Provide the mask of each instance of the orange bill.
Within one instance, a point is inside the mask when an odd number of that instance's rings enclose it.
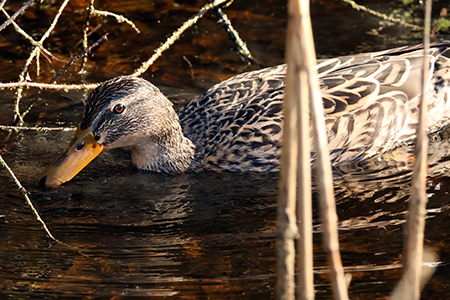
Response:
[[[58,187],[62,184],[72,179],[77,174],[99,154],[101,153],[104,148],[102,144],[100,144],[96,141],[92,131],[92,126],[82,131],[78,126],[75,136],[63,154],[50,166],[40,175],[39,184],[43,187]]]

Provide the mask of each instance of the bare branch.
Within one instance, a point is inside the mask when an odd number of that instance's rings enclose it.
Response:
[[[29,7],[33,5],[34,0],[30,0],[27,2],[7,20],[1,25],[0,26],[0,31],[1,31],[7,27],[12,22]],[[2,4],[2,8],[4,4],[4,2],[3,1]]]
[[[12,88],[29,87],[33,87],[43,89],[66,90],[87,90],[96,88],[99,84],[100,83],[84,84],[51,84],[32,82],[14,82],[12,83],[0,83],[0,89]]]
[[[63,127],[58,127],[54,128],[50,127],[36,127],[16,126],[12,126],[0,125],[0,130],[10,131],[41,131],[45,132],[52,131],[75,131],[76,129],[77,128]]]
[[[20,27],[19,27],[17,23],[13,21],[12,23],[18,33],[25,37],[33,46],[38,47],[39,47],[42,52],[49,56],[53,59],[58,60],[55,56],[54,56],[46,49],[39,43],[37,42],[31,37]],[[2,8],[1,10],[8,19],[10,17],[8,13]]]
[[[185,30],[189,28],[197,22],[205,13],[211,9],[228,1],[229,0],[216,0],[211,3],[206,4],[197,14],[192,17],[187,21],[180,27],[167,39],[165,43],[156,50],[154,55],[150,59],[143,63],[141,67],[136,70],[131,76],[139,76],[143,74],[161,55],[164,51],[168,49],[181,35]]]
[[[16,95],[16,99],[14,107],[14,115],[15,119],[13,124],[23,124],[23,119],[20,110],[19,106],[22,95],[23,87],[18,87]],[[60,16],[67,4],[68,4],[69,0],[65,0],[60,7],[52,22],[50,26],[40,40],[38,44],[42,45],[56,25],[58,21]],[[27,60],[23,69],[19,77],[19,82],[25,81],[25,75],[28,70],[28,68],[31,63],[33,59],[37,54],[39,50],[39,47],[35,47]]]
[[[115,18],[118,23],[122,23],[124,22],[128,24],[138,33],[140,33],[139,29],[136,27],[134,23],[121,15],[116,14],[111,12],[105,11],[96,10],[95,8],[92,8],[92,10],[91,14],[95,14],[99,16],[110,16]]]
[[[236,43],[238,50],[239,53],[245,58],[251,61],[255,61],[255,60],[251,53],[246,44],[240,37],[239,33],[235,30],[227,16],[222,10],[220,7],[215,7],[214,10],[221,23],[225,29],[228,33],[232,41]]]
[[[352,0],[340,0],[351,5],[352,7],[353,8],[357,10],[361,10],[387,21],[394,23],[397,23],[402,25],[413,29],[418,31],[423,30],[423,27],[408,23],[398,18],[394,18],[385,14],[383,14],[377,11],[371,9],[365,6],[357,4],[357,3]]]

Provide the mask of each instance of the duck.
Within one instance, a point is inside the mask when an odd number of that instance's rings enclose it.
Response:
[[[57,187],[70,180],[105,149],[122,148],[130,150],[132,163],[139,169],[165,173],[196,172],[201,171],[268,172],[279,171],[283,126],[283,101],[286,82],[286,64],[240,74],[217,84],[176,112],[172,104],[155,85],[140,77],[122,76],[105,81],[89,95],[83,116],[74,137],[63,154],[40,175],[39,184],[43,187]],[[418,122],[418,106],[421,93],[421,75],[423,58],[430,62],[427,87],[425,92],[428,103],[427,131],[432,132],[438,130],[450,122],[450,59],[442,55],[450,46],[450,41],[432,44],[425,57],[422,45],[406,46],[388,50],[318,60],[316,65],[324,109],[329,151],[332,165],[363,160],[392,149],[414,138]],[[311,149],[311,164],[315,161],[314,148]]]

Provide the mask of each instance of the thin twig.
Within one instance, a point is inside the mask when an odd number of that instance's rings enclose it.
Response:
[[[42,45],[47,38],[53,30],[57,23],[59,18],[69,1],[70,0],[64,0],[47,31],[46,31],[38,43]],[[16,94],[16,99],[14,109],[14,113],[15,119],[13,124],[23,124],[23,119],[20,110],[19,106],[22,95],[23,87],[18,87]],[[27,60],[23,69],[19,77],[19,82],[25,81],[25,75],[28,70],[29,66],[39,50],[39,47],[35,47]]]
[[[27,202],[39,222],[41,223],[49,238],[60,244],[71,247],[74,247],[72,246],[60,241],[54,237],[48,228],[46,224],[42,219],[28,196],[28,192],[26,190],[21,184],[13,172],[7,164],[3,159],[1,155],[0,156],[0,163],[8,172],[11,177],[15,182],[18,188]]]
[[[239,33],[235,30],[227,16],[222,10],[220,7],[216,7],[215,6],[214,11],[220,22],[223,26],[229,35],[229,36],[234,43],[236,43],[238,52],[245,58],[251,61],[254,61],[254,59],[248,48],[246,44],[240,37]]]
[[[94,89],[101,83],[81,84],[52,84],[32,82],[14,82],[10,83],[0,83],[0,91],[1,89],[25,87],[30,88],[34,87],[35,88],[45,89],[64,90],[85,90]]]
[[[56,82],[57,78],[61,75],[71,66],[79,59],[89,53],[90,53],[91,50],[97,46],[102,42],[107,39],[108,33],[104,35],[94,43],[88,48],[86,49],[80,54],[74,58],[61,69],[52,79],[49,83],[50,84]],[[28,114],[31,109],[39,98],[42,91],[43,90],[39,90],[37,94],[24,111],[21,116],[22,120],[24,118],[26,114]]]
[[[183,55],[182,58],[183,56],[183,58],[187,63],[189,65],[191,78],[194,79],[195,79],[195,75],[193,70],[193,66],[191,62],[189,61],[187,57]]]
[[[33,46],[38,47],[40,48],[40,52],[41,51],[52,58],[52,59],[56,60],[58,59],[54,56],[46,49],[40,44],[37,42],[30,36],[14,21],[12,23],[18,33],[25,37]],[[3,7],[1,10],[7,18],[11,17],[9,15]]]
[[[387,21],[400,24],[404,26],[409,27],[413,29],[418,31],[423,30],[423,27],[408,23],[398,18],[395,18],[371,9],[362,5],[360,5],[356,3],[352,0],[340,0],[346,3],[351,5],[352,7],[353,8],[357,10],[361,10],[380,18]]]
[[[94,8],[92,8],[92,10],[91,14],[95,14],[99,16],[110,16],[115,18],[118,23],[122,23],[124,22],[128,24],[138,33],[140,33],[139,29],[136,27],[134,23],[121,15],[117,15],[117,14],[111,12],[98,10]]]
[[[74,131],[76,130],[75,126],[74,128],[66,127],[55,127],[57,128],[49,127],[36,127],[18,126],[14,126],[0,125],[0,130],[11,131],[41,131],[45,132],[52,131],[64,131],[62,132],[69,131]]]
[[[102,24],[97,24],[92,30],[87,33],[86,40],[86,46],[84,46],[84,37],[77,42],[72,48],[75,49],[78,45],[83,44],[83,49],[86,49],[88,42],[87,44],[88,39],[87,38],[91,36],[94,33],[99,30],[102,26]]]
[[[0,9],[3,10],[3,8],[7,0],[2,0],[2,2],[0,4]],[[9,16],[6,17],[9,18]]]
[[[85,56],[92,51],[92,49],[96,47],[101,43],[106,40],[107,40],[108,33],[106,33],[99,39],[86,49],[80,54],[74,58],[61,69],[55,77],[51,80],[49,84],[53,84],[61,74],[62,74],[74,63],[79,59],[84,56]]]
[[[7,20],[1,25],[0,26],[0,31],[1,31],[7,27],[12,22],[29,7],[33,5],[34,0],[30,0],[27,2],[17,11]]]
[[[94,0],[90,0],[90,2],[87,9],[87,15],[84,28],[83,31],[83,36],[82,43],[83,49],[87,49],[88,45],[88,38],[89,34],[88,33],[89,29],[90,19],[92,12],[94,8]],[[83,70],[84,66],[87,62],[88,57],[86,56],[84,56],[82,61],[81,64],[80,73],[83,73]]]
[[[140,76],[153,64],[156,59],[160,57],[162,53],[170,47],[181,35],[185,30],[189,28],[197,22],[206,12],[215,7],[228,1],[229,0],[215,0],[214,2],[206,4],[207,5],[203,6],[199,12],[188,20],[171,35],[162,46],[155,50],[155,52],[152,57],[142,64],[141,67],[136,70],[131,76]]]
[[[298,147],[296,130],[297,126],[297,102],[293,96],[289,99],[285,99],[284,104],[285,117],[284,115],[283,137],[280,174],[279,193],[277,207],[277,283],[276,291],[277,299],[288,300],[294,299],[295,291],[294,271],[295,259],[295,249],[294,240],[298,235],[298,230],[296,224],[296,202],[296,180]]]

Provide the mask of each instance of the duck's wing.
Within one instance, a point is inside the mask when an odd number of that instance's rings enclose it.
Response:
[[[417,108],[420,92],[422,53],[419,45],[415,47],[403,47],[387,51],[350,56],[318,61],[317,69],[324,106],[329,145],[332,163],[357,160],[369,157],[392,148],[414,136],[417,123]],[[278,66],[236,76],[215,86],[190,103],[178,113],[185,136],[192,140],[198,149],[198,164],[214,170],[275,170],[278,166],[282,132],[282,102],[284,95],[286,65]],[[446,115],[450,116],[448,97],[444,99],[444,104],[438,103],[437,88],[448,84],[450,65],[447,59],[439,55],[448,48],[449,43],[434,45],[427,56],[432,66],[429,78],[430,86],[429,108],[435,107],[437,111],[430,119],[430,124],[439,120],[441,124]]]
[[[421,90],[423,51],[420,47],[404,47],[381,53],[365,55],[359,60],[367,60],[363,63],[335,68],[331,71],[323,72],[319,77],[326,116],[326,120],[330,153],[333,163],[363,159],[388,150],[414,137],[418,119],[418,106]],[[450,104],[448,100],[448,92],[442,92],[448,85],[450,77],[450,68],[449,59],[439,55],[448,48],[449,44],[445,43],[432,47],[426,57],[430,64],[430,72],[427,76],[428,80],[427,96],[429,113],[428,124],[428,131],[435,130],[449,122]]]
[[[183,130],[184,135],[194,142],[197,148],[197,163],[210,170],[261,171],[276,169],[279,163],[279,150],[281,146],[283,104],[285,81],[286,65],[278,66],[239,75],[221,83],[208,90],[197,99],[191,102],[178,113]]]

